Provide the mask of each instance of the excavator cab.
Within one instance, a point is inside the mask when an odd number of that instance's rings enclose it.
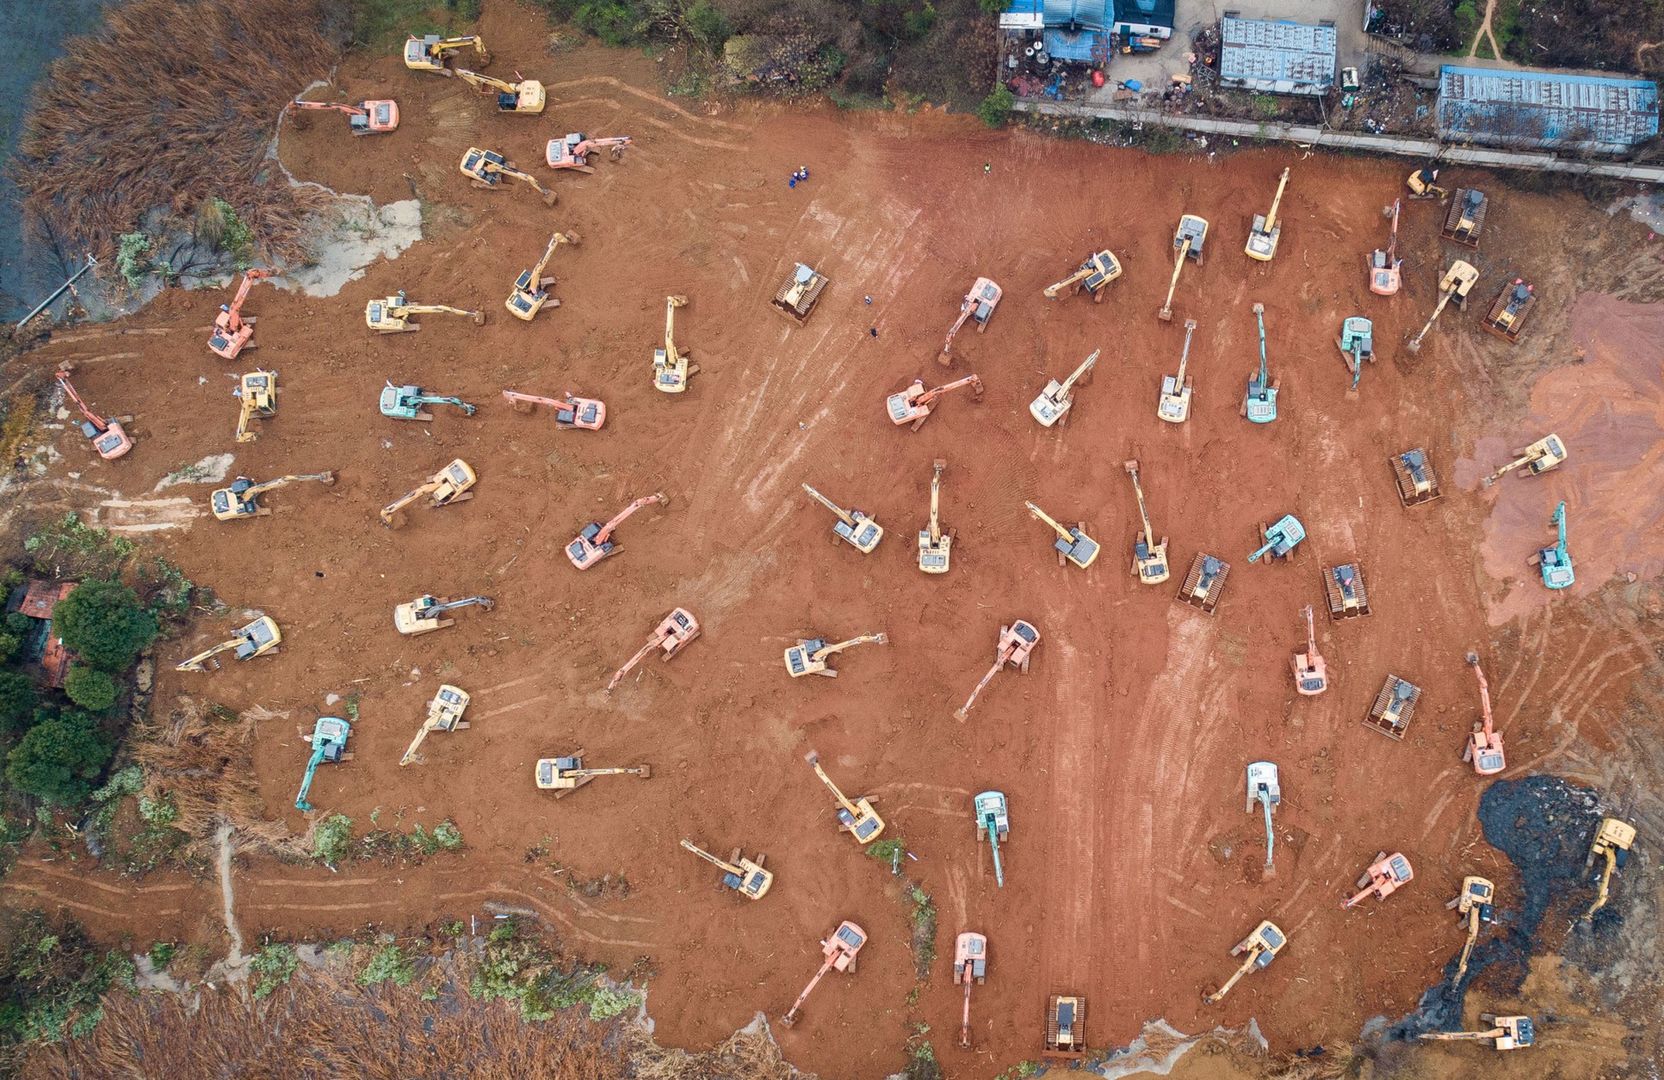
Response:
[[[800,325],[805,322],[816,306],[829,281],[826,277],[807,265],[796,263],[790,277],[771,300],[771,308]]]
[[[1363,722],[1367,725],[1396,740],[1402,740],[1422,690],[1413,683],[1389,673]]]
[[[282,637],[276,622],[269,617],[263,616],[237,630],[232,638],[178,664],[175,670],[183,672],[202,672],[221,669],[216,656],[224,652],[232,651],[236,660],[246,660],[277,651]]]
[[[495,603],[490,597],[473,596],[454,601],[448,601],[430,594],[426,594],[409,602],[397,605],[394,611],[394,625],[399,634],[407,636],[418,636],[449,627],[454,624],[454,620],[442,618],[444,614],[468,606],[480,606],[489,612]]]
[[[301,812],[310,812],[315,808],[307,801],[318,765],[326,763],[332,764],[351,759],[352,755],[345,750],[351,733],[351,725],[347,720],[337,717],[321,717],[316,721],[313,733],[302,738],[313,748],[294,807]]]
[[[1264,556],[1270,555],[1272,559],[1288,559],[1293,551],[1306,537],[1306,532],[1302,524],[1295,515],[1289,513],[1270,526],[1262,525],[1261,530],[1265,543],[1249,555],[1247,561],[1252,564]]]
[[[1341,910],[1348,910],[1372,896],[1383,900],[1398,889],[1413,880],[1413,870],[1407,858],[1401,853],[1388,853],[1381,851],[1365,873],[1358,878],[1356,884],[1359,891],[1341,903]]]
[[[450,77],[454,74],[448,66],[452,54],[471,48],[477,53],[479,67],[489,66],[490,56],[486,49],[482,38],[476,35],[447,38],[434,34],[407,38],[403,52],[404,65],[410,70],[430,72]]]

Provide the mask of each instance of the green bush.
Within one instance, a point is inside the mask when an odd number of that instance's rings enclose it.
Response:
[[[1015,103],[1015,94],[1003,84],[998,86],[984,98],[977,109],[977,114],[988,127],[997,128],[1005,124]]]
[[[400,987],[409,986],[416,975],[413,958],[405,955],[397,944],[388,944],[376,953],[358,976],[358,983],[368,986],[390,980]]]
[[[7,671],[0,673],[0,729],[15,733],[25,730],[32,722],[38,701],[38,695],[33,683],[29,678],[21,673]]]
[[[979,8],[985,14],[997,16],[1003,13],[1009,5],[1007,0],[979,0]]]
[[[38,797],[50,805],[70,806],[84,799],[91,790],[91,781],[97,777],[113,752],[113,746],[98,728],[95,719],[83,713],[67,711],[42,721],[29,730],[7,757],[6,779],[15,789]]]
[[[255,976],[255,984],[252,992],[255,999],[262,999],[268,997],[291,978],[298,968],[298,958],[291,946],[279,943],[269,943],[261,947],[249,963],[250,972]]]
[[[120,236],[116,265],[118,271],[130,289],[136,291],[141,288],[152,267],[150,255],[152,240],[143,233],[131,233]]]
[[[352,820],[344,815],[334,813],[317,824],[313,837],[313,857],[322,861],[327,865],[333,866],[349,858],[352,840]]]
[[[482,4],[480,0],[445,0],[447,7],[456,13],[459,21],[472,23],[480,18]]]
[[[7,630],[0,630],[0,664],[7,663],[15,657],[22,645],[22,636]]]
[[[107,673],[75,663],[69,669],[64,680],[64,692],[75,704],[94,712],[104,712],[114,705],[118,696],[118,686],[114,679]]]
[[[153,968],[157,971],[164,971],[177,953],[177,943],[157,941],[153,943],[147,952]]]
[[[710,0],[695,0],[686,10],[683,19],[688,32],[704,47],[714,53],[720,51],[732,31],[728,20],[722,11],[713,5]]]
[[[157,619],[143,608],[134,592],[116,580],[94,580],[82,582],[54,610],[54,627],[67,648],[78,654],[87,665],[108,672],[121,672],[130,667],[140,652],[154,640],[158,632]]]
[[[632,5],[624,0],[586,0],[576,11],[574,20],[580,28],[597,36],[607,45],[617,47],[633,44],[641,40],[644,28],[642,18]]]

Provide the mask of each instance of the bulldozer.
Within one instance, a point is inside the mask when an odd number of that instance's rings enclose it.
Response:
[[[823,977],[830,971],[855,973],[857,965],[857,954],[867,940],[866,932],[855,922],[844,920],[829,937],[821,942],[824,958],[823,964],[803,990],[789,1010],[781,1018],[781,1024],[788,1028],[794,1026],[807,999]]]
[[[1277,419],[1277,398],[1281,380],[1271,380],[1267,367],[1265,327],[1263,317],[1264,309],[1263,304],[1256,302],[1252,308],[1258,327],[1259,366],[1257,373],[1249,376],[1246,393],[1239,413],[1252,423],[1259,424],[1271,423]]]
[[[1042,1057],[1049,1059],[1081,1059],[1087,1052],[1086,1029],[1086,1000],[1084,996],[1053,994],[1048,999]]]
[[[987,939],[985,935],[973,932],[962,932],[957,936],[952,972],[955,983],[963,986],[963,1006],[959,1045],[961,1049],[969,1049],[971,1045],[970,1024],[970,1008],[972,985],[983,985],[986,975],[987,953]]]
[[[981,403],[984,391],[983,383],[975,373],[963,378],[926,390],[922,378],[916,379],[902,391],[889,395],[886,401],[887,414],[895,426],[910,425],[916,432],[931,414],[935,402],[952,390],[968,386],[972,389],[974,401]]]
[[[1206,1003],[1215,1004],[1222,1000],[1243,976],[1267,968],[1286,944],[1286,934],[1273,922],[1266,919],[1231,949],[1230,956],[1244,956],[1241,964],[1225,983],[1216,990],[1204,993],[1203,998]]]
[[[476,326],[485,324],[484,312],[443,305],[424,305],[410,302],[401,289],[395,296],[372,300],[367,304],[365,314],[367,327],[381,334],[387,334],[419,331],[423,327],[409,321],[410,316],[425,314],[451,314],[469,317]]]
[[[1162,321],[1172,321],[1172,299],[1183,267],[1187,258],[1194,261],[1200,266],[1206,261],[1204,247],[1209,223],[1198,215],[1182,215],[1174,236],[1173,245],[1175,256],[1175,262],[1167,294],[1162,307],[1158,312],[1158,318]]]
[[[535,780],[538,790],[554,790],[556,799],[562,798],[600,776],[633,775],[641,779],[649,779],[652,775],[651,766],[646,764],[625,767],[587,768],[583,765],[584,748],[578,748],[571,755],[538,759],[535,766]]]
[[[258,433],[249,429],[249,424],[254,418],[271,419],[276,415],[279,390],[277,383],[277,372],[258,369],[239,377],[239,386],[233,390],[233,396],[240,400],[239,416],[235,436],[235,443],[241,444],[257,441]]]
[[[520,169],[503,154],[471,146],[460,160],[459,171],[471,179],[473,187],[491,190],[502,190],[501,181],[505,178],[521,181],[539,192],[546,206],[554,206],[558,196],[532,175]]]
[[[242,351],[258,347],[252,341],[256,319],[252,317],[245,319],[241,316],[241,310],[254,284],[273,276],[271,271],[255,268],[245,272],[241,283],[231,303],[221,305],[208,341],[209,350],[224,360],[235,360]]]
[[[337,717],[321,717],[316,722],[312,733],[302,738],[313,747],[295,802],[295,808],[302,812],[309,812],[315,809],[308,799],[318,766],[324,763],[336,764],[353,757],[345,750],[351,733],[351,725],[347,720]]]
[[[532,413],[537,405],[544,405],[553,409],[556,426],[561,429],[601,430],[606,418],[606,405],[602,400],[578,397],[566,391],[560,399],[532,395],[504,389],[503,396],[517,412]]]
[[[799,639],[797,644],[784,650],[784,662],[789,675],[794,678],[810,675],[818,675],[835,678],[840,673],[829,665],[831,657],[843,651],[864,644],[888,644],[887,634],[879,633],[865,634],[843,641],[830,644],[823,638]]]
[[[1024,502],[1030,514],[1050,527],[1056,535],[1052,545],[1057,554],[1059,565],[1072,564],[1082,569],[1087,569],[1094,563],[1100,552],[1100,545],[1086,534],[1083,521],[1067,528],[1046,514],[1032,502]]]
[[[452,601],[429,594],[425,594],[405,603],[396,605],[394,611],[394,625],[399,634],[406,636],[418,636],[446,628],[454,625],[454,620],[442,618],[449,612],[472,606],[479,606],[488,611],[494,607],[494,599],[484,596],[471,596]]]
[[[676,607],[655,628],[644,645],[614,673],[605,689],[610,694],[631,670],[651,653],[658,651],[661,655],[661,660],[667,662],[700,636],[701,628],[696,618],[686,608]]]
[[[582,133],[569,133],[565,137],[548,140],[546,147],[546,164],[553,169],[571,169],[591,175],[595,170],[589,163],[595,154],[605,150],[612,161],[622,161],[625,148],[632,144],[633,139],[628,136],[592,138]]]
[[[1059,423],[1067,423],[1067,418],[1073,404],[1072,391],[1075,385],[1083,379],[1089,379],[1101,351],[1096,349],[1061,382],[1049,378],[1045,387],[1029,406],[1030,415],[1044,427],[1049,428]]]
[[[1371,608],[1360,563],[1323,567],[1323,584],[1331,618],[1336,621],[1371,615]]]
[[[864,554],[869,554],[875,549],[883,535],[883,529],[876,521],[859,509],[846,510],[825,497],[807,483],[802,483],[801,488],[813,499],[834,513],[837,519],[833,526],[834,540],[843,540]]]
[[[1253,812],[1256,802],[1260,804],[1263,812],[1266,837],[1266,853],[1261,875],[1268,878],[1274,875],[1274,848],[1275,834],[1273,820],[1273,811],[1281,802],[1278,766],[1268,761],[1250,762],[1246,769],[1246,801],[1245,812]]]
[[[1442,200],[1449,197],[1449,190],[1436,185],[1439,169],[1428,166],[1410,173],[1406,180],[1406,186],[1409,198],[1413,200]]]
[[[1009,838],[1009,825],[1008,802],[1004,793],[997,790],[988,790],[975,795],[973,806],[979,838],[985,834],[990,844],[997,887],[1003,888],[1003,869],[1000,857],[999,845]]]
[[[396,386],[388,380],[380,394],[378,406],[381,415],[393,419],[409,421],[433,421],[433,415],[423,410],[424,405],[451,405],[461,410],[465,416],[472,417],[477,413],[477,407],[455,396],[446,396],[427,394],[422,387],[414,385]]]
[[[763,867],[767,856],[760,851],[754,860],[744,857],[741,848],[735,848],[726,861],[684,839],[679,842],[683,848],[723,871],[720,884],[751,900],[761,900],[772,886],[774,874]]]
[[[277,652],[282,636],[277,624],[269,616],[263,616],[235,631],[233,637],[179,663],[174,670],[182,672],[194,672],[219,671],[221,666],[217,658],[223,652],[234,651],[234,659],[247,660],[259,656]]]
[[[477,482],[476,474],[464,460],[458,457],[425,482],[382,509],[379,516],[388,528],[398,528],[403,522],[405,509],[425,496],[431,509],[473,499],[471,489]]]
[[[604,524],[592,521],[584,525],[579,533],[564,549],[569,560],[578,570],[584,570],[620,551],[620,545],[611,539],[617,527],[639,510],[651,505],[668,506],[669,499],[664,493],[658,492],[651,495],[636,499]]]
[[[1490,880],[1479,876],[1465,876],[1458,896],[1447,902],[1445,907],[1456,911],[1467,928],[1465,943],[1452,979],[1453,983],[1459,984],[1465,974],[1481,927],[1494,922],[1495,886]]]
[[[807,265],[797,263],[787,282],[776,293],[770,302],[773,309],[799,325],[803,324],[812,313],[829,282],[827,278]]]
[[[1527,446],[1514,451],[1515,458],[1481,480],[1482,484],[1488,487],[1509,472],[1525,467],[1531,475],[1540,475],[1557,467],[1567,459],[1568,452],[1565,444],[1558,435],[1552,433]]]
[[[1406,343],[1406,347],[1412,354],[1419,352],[1423,340],[1447,305],[1454,299],[1459,310],[1466,310],[1468,295],[1479,277],[1477,269],[1463,260],[1454,260],[1439,282],[1439,299],[1430,317],[1418,333]]]
[[[947,333],[939,362],[947,364],[951,355],[951,347],[955,336],[967,320],[974,321],[977,333],[984,332],[1003,295],[1000,287],[989,278],[978,277],[962,301],[959,315]]]
[[[873,806],[874,799],[869,796],[858,797],[853,801],[846,797],[821,767],[818,754],[811,749],[804,757],[821,781],[832,793],[838,805],[835,815],[838,827],[850,833],[863,847],[875,841],[884,830],[885,823]]]
[[[921,571],[930,574],[942,574],[948,571],[951,559],[951,550],[954,539],[953,531],[942,529],[939,514],[940,488],[941,477],[946,465],[946,459],[935,459],[931,483],[930,511],[927,527],[918,532],[918,564]]]
[[[477,54],[479,67],[487,67],[490,63],[490,56],[481,37],[477,35],[471,35],[448,38],[437,35],[410,36],[405,44],[403,56],[407,69],[436,73],[450,78],[454,74],[448,65],[452,55],[471,48]]]
[[[1466,653],[1466,662],[1473,668],[1478,683],[1481,702],[1481,717],[1474,721],[1469,737],[1464,745],[1463,760],[1472,764],[1478,776],[1487,776],[1502,772],[1507,767],[1502,736],[1495,729],[1487,682],[1476,650]]]
[[[665,332],[663,347],[653,350],[654,387],[664,393],[677,394],[685,392],[692,377],[700,370],[698,365],[690,363],[690,353],[677,349],[673,341],[675,310],[689,303],[685,296],[666,296]]]
[[[1516,278],[1500,292],[1483,321],[1484,329],[1512,344],[1517,344],[1535,304],[1534,286],[1521,278]]]
[[[1482,1012],[1479,1016],[1480,1022],[1491,1025],[1488,1029],[1472,1031],[1440,1032],[1419,1033],[1418,1039],[1425,1041],[1489,1041],[1494,1049],[1504,1051],[1531,1047],[1534,1042],[1534,1024],[1529,1016],[1501,1016]]]
[[[1256,261],[1269,262],[1274,258],[1280,239],[1281,225],[1276,216],[1290,175],[1290,169],[1286,167],[1281,174],[1274,198],[1267,215],[1255,215],[1245,246],[1245,254]]]
[[[548,291],[556,279],[543,273],[559,245],[564,243],[576,246],[580,242],[576,234],[556,232],[551,237],[542,256],[534,266],[520,272],[516,279],[510,296],[505,299],[505,307],[515,317],[524,321],[531,321],[545,307],[560,307],[560,300],[551,296]]]
[[[1341,910],[1349,910],[1372,896],[1382,900],[1414,879],[1413,869],[1407,858],[1401,853],[1396,852],[1391,854],[1381,850],[1364,874],[1359,877],[1355,884],[1359,891],[1341,902]]]
[[[399,761],[402,768],[418,761],[418,751],[430,733],[435,731],[450,732],[469,729],[470,725],[463,717],[472,697],[461,688],[448,684],[442,684],[429,704],[425,720]]]
[[[1318,696],[1328,688],[1326,662],[1318,650],[1315,635],[1314,611],[1311,605],[1307,605],[1302,611],[1307,633],[1307,647],[1304,653],[1295,653],[1291,662],[1297,693],[1303,696]]]
[[[1560,590],[1570,587],[1575,581],[1574,564],[1569,550],[1566,517],[1566,503],[1560,500],[1549,522],[1556,528],[1556,541],[1552,546],[1541,548],[1527,560],[1528,564],[1538,567],[1543,585],[1550,590]]]
[[[1159,543],[1155,542],[1153,531],[1148,518],[1138,472],[1139,464],[1137,458],[1124,462],[1124,468],[1131,478],[1142,524],[1142,530],[1135,539],[1131,571],[1141,583],[1148,585],[1158,585],[1168,580],[1170,574],[1167,556],[1167,537],[1163,536]]]
[[[1193,380],[1187,376],[1188,353],[1193,333],[1197,325],[1195,319],[1187,319],[1184,324],[1185,339],[1177,375],[1163,375],[1157,413],[1158,419],[1179,425],[1188,419],[1193,389]]]
[[[1401,286],[1401,273],[1402,259],[1397,255],[1398,227],[1402,200],[1396,200],[1391,206],[1384,208],[1384,216],[1390,217],[1391,225],[1387,249],[1375,249],[1366,259],[1369,289],[1373,294],[1387,296],[1396,295]]]
[[[1413,448],[1388,458],[1401,502],[1406,508],[1439,498],[1442,493],[1438,477],[1425,449]]]
[[[1009,626],[1001,625],[997,643],[994,663],[973,690],[966,702],[954,714],[959,721],[964,722],[982,692],[995,676],[1008,664],[1018,668],[1021,673],[1026,675],[1029,671],[1032,651],[1039,642],[1040,634],[1035,625],[1019,618]]]
[[[59,368],[55,375],[56,381],[63,390],[67,400],[72,402],[83,418],[79,425],[83,435],[90,440],[95,451],[103,460],[116,460],[131,451],[134,444],[125,431],[122,421],[132,418],[100,417],[89,408],[69,381],[70,367]]]
[[[210,509],[216,519],[222,521],[241,520],[270,515],[273,511],[259,504],[258,497],[265,492],[298,482],[317,482],[332,486],[335,481],[334,472],[327,471],[315,474],[289,474],[269,481],[258,483],[247,477],[237,476],[228,487],[213,490],[210,497]]]
[[[1122,267],[1115,255],[1107,249],[1090,254],[1074,272],[1065,278],[1044,288],[1043,295],[1049,299],[1055,299],[1067,292],[1071,296],[1077,295],[1084,286],[1095,303],[1101,303],[1106,293],[1105,286],[1122,275]]]
[[[1360,316],[1351,316],[1343,321],[1341,336],[1335,341],[1353,378],[1348,393],[1356,394],[1364,362],[1374,363],[1375,357],[1373,346],[1373,327],[1370,319]]]
[[[1402,740],[1420,696],[1421,689],[1413,683],[1389,673],[1362,723],[1396,740]]]
[[[1199,609],[1205,613],[1212,614],[1220,601],[1229,570],[1229,564],[1210,554],[1199,552],[1195,557],[1176,597],[1181,602]]]
[[[1607,817],[1602,819],[1584,865],[1584,873],[1589,874],[1597,857],[1603,861],[1598,878],[1596,899],[1582,918],[1588,922],[1607,904],[1611,878],[1616,870],[1624,867],[1637,834],[1635,827],[1616,818]]]
[[[1254,563],[1264,556],[1269,555],[1273,559],[1287,559],[1300,542],[1306,538],[1306,531],[1297,517],[1289,513],[1268,527],[1263,525],[1260,530],[1266,542],[1248,556],[1248,563]]]
[[[543,84],[535,80],[524,80],[517,71],[513,83],[457,67],[453,74],[485,94],[495,94],[497,110],[501,113],[512,113],[526,115],[538,115],[544,111],[546,104],[546,92]]]
[[[1488,208],[1486,196],[1478,189],[1458,188],[1448,210],[1441,234],[1446,239],[1471,247],[1477,248],[1484,225]]]
[[[339,111],[348,118],[350,134],[354,136],[389,133],[398,127],[400,115],[396,101],[389,99],[368,100],[354,105],[339,103],[307,101],[296,98],[289,103],[290,109],[310,111]]]

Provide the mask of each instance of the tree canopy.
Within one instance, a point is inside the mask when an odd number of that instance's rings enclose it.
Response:
[[[54,628],[67,648],[75,652],[86,665],[106,672],[119,673],[130,667],[140,652],[154,640],[159,630],[156,618],[143,607],[133,590],[114,580],[91,580],[82,583],[56,606],[53,615]]]

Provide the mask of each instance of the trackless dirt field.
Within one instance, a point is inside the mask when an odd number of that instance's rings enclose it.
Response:
[[[1085,993],[1093,1046],[1122,1045],[1158,1016],[1185,1033],[1255,1021],[1275,1051],[1349,1042],[1370,1017],[1409,1014],[1462,944],[1447,901],[1467,873],[1495,879],[1504,909],[1519,900],[1515,870],[1480,832],[1481,781],[1459,756],[1479,699],[1465,652],[1480,652],[1515,778],[1560,762],[1574,742],[1629,756],[1614,730],[1657,670],[1656,613],[1636,623],[1657,593],[1623,575],[1656,576],[1660,366],[1657,250],[1641,227],[1565,195],[1526,194],[1475,173],[1493,199],[1478,255],[1439,241],[1442,205],[1405,204],[1403,292],[1371,296],[1363,267],[1406,166],[1283,149],[1171,158],[983,128],[967,118],[749,106],[715,112],[660,96],[649,60],[591,49],[548,55],[515,8],[497,6],[482,25],[500,76],[516,69],[550,84],[543,117],[504,116],[461,82],[406,72],[395,57],[349,60],[337,78],[346,100],[396,96],[404,121],[394,135],[354,141],[334,115],[284,129],[279,154],[296,178],[385,201],[421,197],[425,239],[327,299],[256,286],[257,351],[226,365],[202,346],[221,294],[171,291],[125,323],[68,332],[25,362],[76,361],[83,395],[136,418],[129,458],[99,463],[73,430],[57,433],[59,459],[29,499],[142,537],[233,609],[158,647],[157,710],[184,696],[281,714],[256,728],[255,778],[268,821],[305,833],[293,803],[315,718],[356,706],[349,763],[321,767],[310,801],[359,824],[455,821],[468,848],[415,868],[294,866],[248,851],[235,864],[235,916],[244,936],[320,937],[511,909],[532,910],[575,950],[624,968],[647,956],[657,1039],[697,1047],[718,1042],[761,1010],[777,1020],[820,962],[819,940],[846,918],[869,931],[856,974],[828,976],[780,1042],[791,1063],[826,1077],[874,1077],[901,1069],[914,1023],[925,1023],[950,1076],[989,1076],[1039,1052],[1048,993]],[[219,938],[219,884],[157,874],[140,883],[26,858],[3,884],[16,902],[61,905],[102,936]],[[936,956],[914,1004],[911,904],[901,879],[835,827],[831,798],[802,759],[813,748],[846,793],[870,795],[909,854],[901,870],[937,904]],[[263,496],[272,517],[222,525],[205,512],[211,483],[153,487],[188,464],[234,450],[230,476],[337,471],[335,486],[296,485]],[[475,499],[383,528],[376,511],[457,456],[479,473]],[[205,675],[171,667],[248,620],[268,613],[284,633],[280,653]],[[765,850],[778,881],[762,903],[743,901],[676,845],[684,836],[716,852]],[[622,553],[580,574],[561,552],[578,528],[656,490],[671,497],[621,526]],[[652,778],[604,777],[560,802],[533,786],[533,761],[583,747],[588,765],[652,764]],[[364,304],[402,289],[414,300],[485,310],[488,324],[427,314],[420,333],[378,338],[364,327]],[[1156,534],[1169,536],[1173,579],[1151,588],[1128,573],[1139,516],[1122,462],[1137,457]],[[972,998],[972,1051],[957,1050],[952,944],[962,929],[989,935],[989,977]],[[605,398],[605,430],[573,433],[508,407],[502,389]],[[502,301],[556,229],[579,234],[549,265],[561,306],[522,324]],[[648,659],[609,696],[605,682],[673,606],[695,613],[704,635],[669,663]],[[1275,876],[1261,881],[1261,819],[1244,811],[1244,765],[1265,758],[1282,768]],[[540,162],[545,139],[577,130],[635,137],[623,161],[554,175]],[[1213,1007],[1201,998],[1236,966],[1229,948],[1267,917],[1290,935],[1282,956]],[[551,210],[526,186],[477,191],[455,167],[469,145],[500,149],[559,193]],[[667,293],[686,295],[675,338],[702,368],[682,397],[656,393],[650,376]],[[953,715],[989,665],[1001,625],[1020,617],[1041,630],[1029,674],[998,674],[964,723]],[[400,424],[376,412],[385,379],[480,403],[479,415]],[[918,376],[931,385],[974,371],[987,394],[949,393],[919,432],[889,423],[883,400]],[[958,535],[948,575],[921,575],[914,554],[935,458],[946,458],[941,516]],[[1538,286],[1537,313],[1518,347],[1481,333],[1477,320],[1505,282],[1524,273]],[[780,657],[800,636],[839,640],[871,630],[890,639],[837,657],[838,680],[788,679]],[[276,369],[281,410],[238,447],[229,372]],[[1447,310],[1417,356],[1402,347],[1432,310],[1438,274],[1459,253],[1482,270],[1468,311]],[[1508,450],[1557,428],[1574,452],[1559,472],[1479,486]],[[423,593],[496,600],[419,639],[394,633],[392,608]],[[430,736],[416,765],[397,764],[441,681],[471,692],[470,730]],[[1523,558],[1553,540],[1548,514],[1568,500],[1578,584],[1552,595]],[[1041,429],[1026,405],[1096,348],[1102,355],[1066,426]],[[1258,352],[1253,303],[1261,303],[1281,415],[1265,427],[1237,415]],[[1105,246],[1126,268],[1101,305],[1040,291]],[[1088,531],[1105,549],[1090,570],[1059,566],[1024,500]],[[1006,290],[985,332],[961,331],[948,369],[935,362],[961,297],[980,274]],[[1359,723],[1390,672],[1423,690],[1401,743]],[[1322,568],[1361,562],[1374,614],[1338,623],[1325,616]],[[1169,323],[1158,320],[1181,213],[1210,219],[1206,264],[1184,268]],[[1425,447],[1445,485],[1442,500],[1401,507],[1387,457]],[[1416,880],[1386,901],[1339,907],[1380,850],[1404,852]],[[832,516],[801,493],[805,481],[888,530],[873,555],[831,541]],[[1010,799],[1003,889],[974,827],[971,797],[995,787]],[[771,313],[769,300],[799,260],[831,279],[804,326]],[[1250,262],[1241,245],[1286,165],[1292,168],[1276,260]],[[1211,617],[1174,599],[1199,551],[1231,563],[1222,601]],[[1183,427],[1156,420],[1161,375],[1175,371],[1189,318],[1195,407]],[[1313,603],[1330,690],[1299,698],[1288,668]],[[1293,512],[1310,533],[1289,561],[1248,563],[1259,525]],[[1376,353],[1355,395],[1335,338],[1349,314],[1373,318]]]

